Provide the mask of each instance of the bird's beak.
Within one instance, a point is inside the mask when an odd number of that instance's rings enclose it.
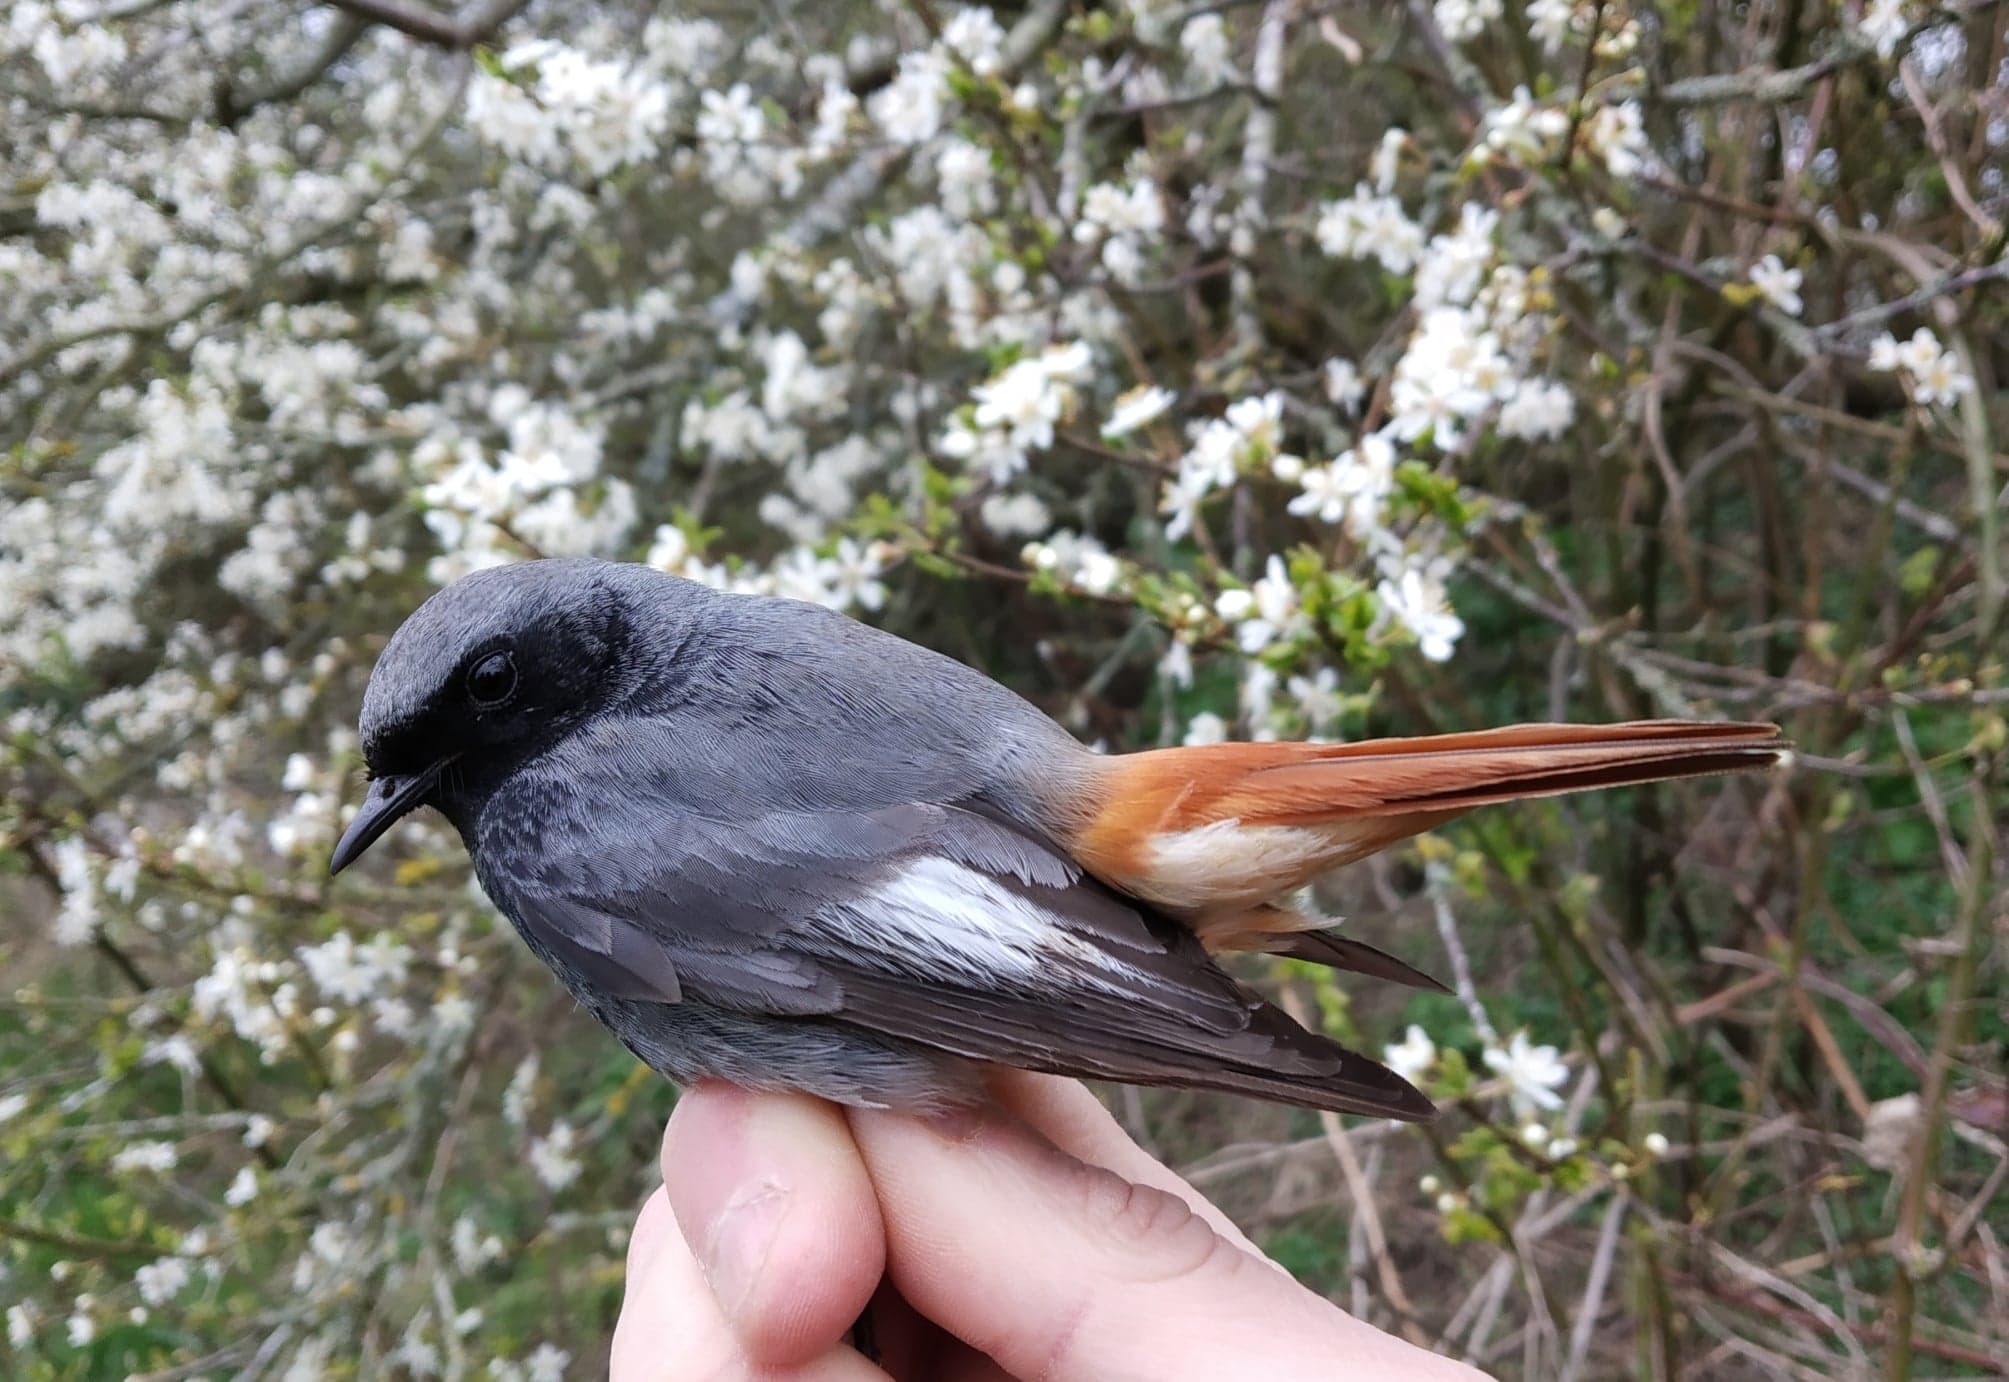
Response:
[[[400,819],[420,805],[446,766],[454,760],[450,756],[413,775],[380,777],[373,780],[363,802],[333,850],[329,867],[331,876],[340,872],[358,858]]]

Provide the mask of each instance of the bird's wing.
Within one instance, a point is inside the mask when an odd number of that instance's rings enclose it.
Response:
[[[1435,1111],[1414,1087],[1372,1061],[1302,1027],[1219,969],[1188,931],[1085,876],[1070,860],[1004,821],[962,807],[915,804],[862,813],[779,813],[729,824],[689,818],[609,827],[587,851],[524,878],[491,880],[491,889],[530,937],[617,997],[665,1003],[692,999],[744,1013],[818,1018],[912,1041],[960,1057],[1076,1076],[1243,1092],[1318,1107],[1415,1120]]]

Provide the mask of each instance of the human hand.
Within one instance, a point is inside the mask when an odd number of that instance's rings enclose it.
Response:
[[[688,1091],[672,1116],[663,1147],[664,1186],[644,1206],[629,1249],[627,1290],[612,1349],[614,1382],[753,1379],[793,1382],[886,1382],[890,1379],[1212,1382],[1227,1378],[1471,1380],[1479,1375],[1356,1320],[1293,1281],[1194,1189],[1139,1149],[1086,1089],[1074,1082],[1009,1072],[995,1084],[1001,1107],[941,1121],[838,1108],[801,1095],[757,1095],[715,1082]],[[874,1360],[849,1346],[849,1330],[869,1304]]]

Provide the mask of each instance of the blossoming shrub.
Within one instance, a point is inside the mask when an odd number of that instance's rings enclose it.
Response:
[[[580,1019],[475,891],[446,832],[418,822],[336,886],[323,863],[360,779],[352,716],[380,639],[429,588],[475,566],[587,552],[851,610],[984,666],[1107,746],[1430,731],[1523,718],[1775,717],[1803,746],[1792,773],[1488,812],[1353,872],[1321,904],[1455,983],[1455,996],[1394,993],[1287,965],[1250,972],[1309,1019],[1386,1056],[1448,1106],[1429,1135],[1188,1096],[1125,1095],[1128,1120],[1307,1279],[1356,1309],[1513,1375],[1713,1376],[1981,1370],[2001,1354],[2002,985],[2004,237],[2000,12],[1992,3],[1310,3],[726,6],[357,0],[294,5],[16,0],[0,17],[0,823],[9,924],[0,945],[0,1283],[9,1376],[588,1376],[603,1363],[625,1238],[671,1095]]]

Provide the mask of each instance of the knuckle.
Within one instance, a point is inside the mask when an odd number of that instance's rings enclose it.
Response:
[[[1139,1284],[1160,1284],[1230,1267],[1243,1255],[1224,1239],[1179,1196],[1148,1185],[1136,1184],[1100,1168],[1091,1168],[1085,1188],[1090,1203],[1085,1220],[1105,1241],[1123,1251],[1131,1278]]]

